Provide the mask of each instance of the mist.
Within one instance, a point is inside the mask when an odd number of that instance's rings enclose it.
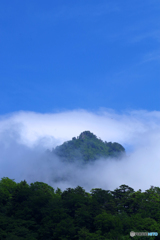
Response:
[[[44,182],[55,188],[59,187],[62,190],[72,187],[80,186],[89,191],[93,188],[100,188],[108,190],[113,190],[123,184],[129,185],[136,191],[140,189],[144,191],[152,186],[160,186],[160,179],[159,175],[160,167],[160,112],[156,111],[151,112],[142,110],[132,111],[128,111],[117,113],[110,109],[101,109],[97,112],[92,112],[81,110],[67,111],[56,113],[43,114],[34,112],[20,112],[14,113],[0,117],[0,178],[4,177],[8,177],[18,182],[25,180],[29,183],[37,181]],[[104,141],[118,142],[124,146],[126,150],[126,154],[120,160],[112,159],[100,159],[85,166],[79,163],[70,163],[62,162],[59,158],[54,155],[50,156],[46,151],[47,149],[51,150],[65,141],[71,140],[73,137],[77,137],[82,132],[88,130]]]

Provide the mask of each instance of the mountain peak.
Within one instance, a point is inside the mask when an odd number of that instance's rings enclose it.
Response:
[[[89,131],[83,131],[77,138],[73,136],[72,140],[63,143],[62,145],[58,146],[54,149],[54,153],[58,156],[69,161],[82,160],[80,161],[86,162],[95,160],[100,158],[117,157],[121,155],[121,154],[125,152],[125,150],[121,144],[114,142],[115,143],[109,142],[104,142],[95,135]]]
[[[91,138],[97,138],[96,135],[95,135],[89,131],[85,131],[81,133],[78,138],[80,139]]]

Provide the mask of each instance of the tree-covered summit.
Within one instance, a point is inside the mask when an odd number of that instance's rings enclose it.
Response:
[[[89,131],[83,131],[77,138],[73,136],[72,140],[63,143],[62,145],[58,146],[54,149],[53,148],[53,153],[55,154],[64,160],[70,161],[74,161],[78,160],[84,162],[92,161],[97,159],[100,158],[117,157],[124,153],[125,151],[124,147],[120,144],[115,142],[114,143],[110,142],[104,142],[95,135]]]
[[[79,135],[80,136],[76,138],[79,139],[83,139],[87,138],[94,139],[98,139],[96,138],[98,137],[89,131],[85,131],[83,132]]]

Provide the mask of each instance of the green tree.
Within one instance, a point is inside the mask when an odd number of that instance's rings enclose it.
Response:
[[[15,189],[17,186],[16,182],[14,180],[7,178],[9,177],[5,177],[0,180],[0,208],[1,212],[6,212],[7,208],[9,205],[12,198],[13,193],[15,190]]]
[[[67,213],[72,217],[76,216],[75,215],[75,211],[79,208],[80,208],[84,205],[89,203],[89,199],[88,195],[82,187],[79,186],[74,189],[73,188],[69,188],[63,192],[61,196],[63,203],[65,209],[67,209]]]
[[[115,201],[117,208],[117,212],[120,213],[124,211],[128,213],[130,213],[131,209],[131,207],[132,201],[130,200],[132,195],[133,195],[134,191],[135,190],[127,185],[124,184],[122,185],[118,188],[117,188],[113,191],[111,191],[113,197]]]
[[[78,235],[76,236],[78,240],[106,240],[106,239],[105,237],[101,235],[101,231],[100,230],[95,232],[95,233],[88,232],[90,231],[85,227],[84,227],[78,231]]]
[[[111,214],[104,212],[103,213],[95,217],[95,222],[94,222],[96,231],[97,230],[100,230],[102,233],[102,235],[109,239],[112,239],[117,238],[122,236],[123,230],[123,226],[121,220],[119,216],[115,216]]]
[[[117,209],[116,210],[116,205],[115,200],[110,191],[108,190],[103,190],[100,188],[96,188],[91,190],[92,201],[96,201],[97,203],[97,207],[98,205],[101,210],[102,210],[102,209],[106,211],[108,213],[110,213],[115,214]]]

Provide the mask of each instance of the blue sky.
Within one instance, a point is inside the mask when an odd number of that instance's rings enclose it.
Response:
[[[63,189],[79,185],[88,190],[96,187],[113,190],[122,184],[126,184],[136,189],[148,189],[150,185],[159,186],[160,152],[160,37],[160,0],[147,0],[143,1],[133,0],[103,0],[99,1],[89,0],[50,1],[32,0],[23,1],[17,0],[0,0],[0,7],[0,139],[0,177],[8,177],[20,181],[25,179],[29,182],[40,181],[46,182],[54,187],[59,187]],[[72,139],[85,130],[89,130],[104,141],[118,142],[126,148],[126,155],[118,162],[101,159],[94,164],[88,165],[85,169],[75,164],[68,165],[63,163],[58,159],[48,162],[44,156],[45,151]],[[68,176],[66,181],[55,182],[53,176],[58,179]]]
[[[94,111],[100,108],[109,108],[117,111],[130,110],[134,109],[139,110],[143,109],[151,111],[156,110],[160,110],[160,56],[160,2],[157,0],[135,1],[121,0],[103,1],[85,0],[77,1],[73,0],[67,1],[46,1],[36,0],[20,1],[2,0],[0,3],[0,54],[1,58],[0,73],[0,94],[1,98],[0,111],[1,115],[17,111],[33,111],[43,113],[77,109],[84,109]]]

